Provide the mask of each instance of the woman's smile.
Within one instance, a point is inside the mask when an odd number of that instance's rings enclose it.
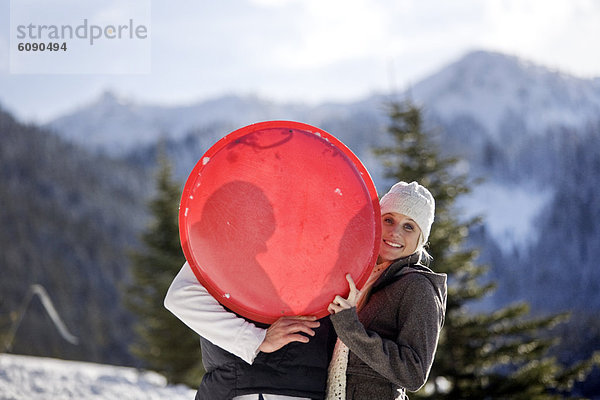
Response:
[[[400,244],[389,240],[387,240],[383,239],[384,243],[392,247],[397,248],[401,248],[404,246]]]

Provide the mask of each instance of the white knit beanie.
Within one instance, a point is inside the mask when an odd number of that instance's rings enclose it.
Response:
[[[435,206],[435,202],[433,197],[429,191],[423,186],[414,181],[410,183],[402,182],[397,183],[380,199],[381,215],[391,212],[394,212],[405,215],[413,219],[422,231],[418,247],[422,247],[427,242],[430,232],[431,226],[434,220]]]

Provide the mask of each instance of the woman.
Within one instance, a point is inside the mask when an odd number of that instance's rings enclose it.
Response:
[[[382,239],[378,262],[362,290],[358,291],[351,277],[347,276],[351,292],[346,299],[338,295],[329,306],[330,317],[338,337],[329,370],[327,399],[401,399],[405,397],[405,389],[416,391],[424,385],[430,372],[445,314],[446,296],[446,275],[435,273],[423,265],[430,258],[424,248],[427,242],[434,217],[434,199],[427,189],[415,182],[409,183],[399,182],[380,200],[382,219]]]

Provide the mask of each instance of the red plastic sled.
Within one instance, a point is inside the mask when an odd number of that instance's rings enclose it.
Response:
[[[327,315],[327,307],[336,294],[348,294],[348,284],[344,276],[350,272],[360,288],[364,284],[377,258],[381,235],[379,202],[374,184],[360,160],[341,142],[327,132],[306,124],[287,121],[270,121],[250,125],[235,131],[221,139],[204,154],[192,171],[184,187],[179,214],[180,237],[184,253],[197,278],[220,303],[237,313],[257,322],[272,323],[281,316],[314,315],[321,317]]]

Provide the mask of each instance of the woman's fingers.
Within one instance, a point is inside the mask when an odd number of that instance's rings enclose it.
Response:
[[[330,314],[334,314],[343,310],[345,309],[341,306],[337,304],[333,303],[332,303],[328,306],[328,310]]]
[[[351,306],[351,305],[348,300],[338,295],[334,298],[334,303],[344,308],[350,308]]]
[[[351,306],[356,306],[360,292],[357,288],[350,274],[346,274],[346,278],[349,284],[350,292],[349,290],[348,301]]]
[[[352,307],[352,304],[346,299],[338,295],[337,295],[332,302],[328,307],[328,310],[331,314],[336,313],[345,309],[348,309]]]
[[[342,311],[342,310],[351,308],[356,306],[360,292],[357,288],[355,283],[350,274],[346,274],[346,278],[348,282],[349,286],[349,293],[347,298],[344,298],[339,295],[336,295],[332,302],[328,307],[328,313],[333,314]]]
[[[349,284],[351,294],[353,292],[358,292],[358,290],[356,287],[355,283],[352,278],[350,274],[348,274],[347,273],[346,278]]]

